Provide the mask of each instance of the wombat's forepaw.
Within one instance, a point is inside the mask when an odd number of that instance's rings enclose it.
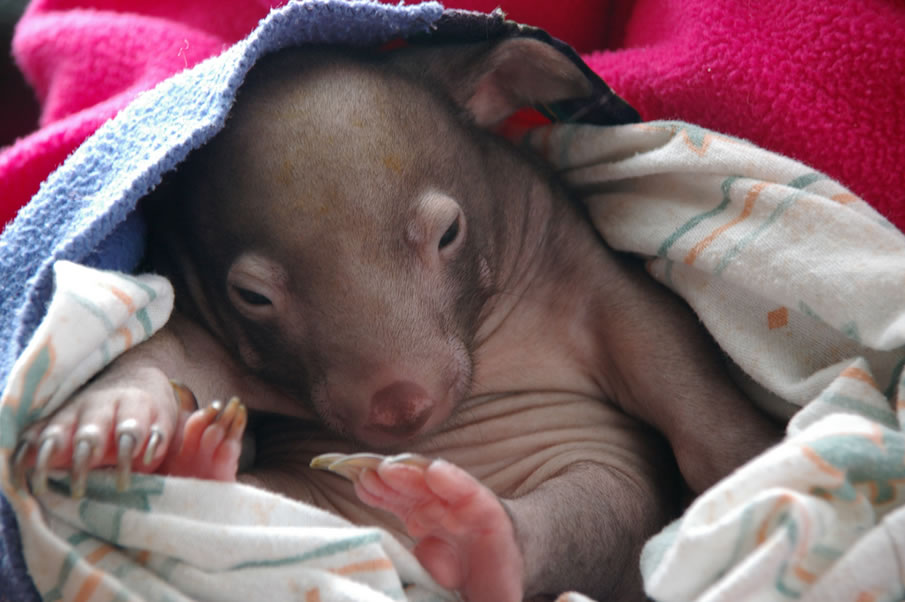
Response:
[[[359,498],[366,504],[392,512],[404,523],[408,532],[417,542],[413,553],[441,586],[458,590],[471,602],[522,600],[523,563],[510,518],[495,494],[462,469],[442,460],[431,460],[410,454],[382,458],[374,454],[358,454],[346,456],[332,454],[315,459],[312,466],[329,469],[352,480]]]
[[[50,469],[69,469],[71,476],[71,495],[77,498],[84,495],[88,471],[100,467],[116,467],[116,488],[121,491],[129,489],[132,472],[152,472],[221,480],[234,480],[241,447],[241,439],[247,419],[245,407],[236,399],[225,406],[218,405],[198,410],[194,395],[187,387],[168,381],[161,373],[149,373],[139,385],[89,385],[48,419],[31,427],[21,438],[14,460],[15,477],[22,483],[29,468],[35,468],[32,482],[36,496],[46,491]]]
[[[71,473],[71,493],[75,498],[84,495],[87,473],[96,467],[115,466],[117,470],[117,487],[122,490],[128,489],[131,472],[153,472],[160,466],[176,435],[181,415],[187,415],[186,403],[194,403],[194,398],[187,389],[170,383],[161,372],[143,374],[140,386],[90,385],[76,395],[51,417],[29,428],[21,438],[14,461],[14,470],[22,481],[28,468],[34,467],[33,483],[36,495],[46,490],[49,469],[69,469]]]
[[[247,409],[235,396],[225,405],[217,401],[191,414],[183,426],[181,441],[174,452],[166,456],[158,472],[170,475],[191,477],[224,481],[234,481],[236,477],[244,430],[247,423]]]

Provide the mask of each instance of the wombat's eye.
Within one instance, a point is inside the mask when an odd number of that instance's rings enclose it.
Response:
[[[275,319],[286,308],[287,291],[285,286],[288,279],[287,272],[281,265],[266,257],[253,252],[247,252],[237,257],[230,267],[226,277],[226,292],[233,307],[247,318],[254,321]]]
[[[457,213],[455,220],[453,222],[443,234],[439,241],[438,248],[442,250],[447,247],[455,241],[460,231],[460,214]]]
[[[272,301],[268,297],[253,291],[236,286],[234,288],[237,294],[242,300],[250,305],[259,306],[272,305]]]

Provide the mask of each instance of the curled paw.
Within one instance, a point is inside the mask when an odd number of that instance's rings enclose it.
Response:
[[[391,512],[401,520],[416,543],[414,554],[441,586],[458,590],[471,602],[522,600],[523,563],[510,518],[496,495],[476,479],[458,467],[442,460],[431,460],[412,454],[385,457],[375,454],[328,454],[312,460],[312,467],[326,469],[352,480],[358,496],[364,503]]]
[[[195,409],[194,396],[184,387],[170,383],[161,372],[136,384],[108,383],[89,385],[71,399],[51,417],[30,427],[20,439],[14,460],[14,473],[24,482],[26,472],[33,467],[33,491],[39,495],[47,489],[48,474],[51,469],[68,469],[71,474],[71,494],[75,497],[83,496],[88,472],[94,468],[116,466],[117,485],[120,490],[128,489],[131,472],[153,472],[160,466],[176,434],[182,416]]]
[[[170,474],[234,481],[241,444],[241,439],[247,419],[245,407],[236,399],[225,405],[216,403],[199,410],[195,397],[187,387],[171,382],[160,374],[158,378],[147,378],[141,383],[103,383],[98,386],[88,386],[51,417],[29,428],[20,439],[14,459],[14,475],[24,485],[28,471],[33,468],[32,483],[34,494],[39,495],[47,490],[49,473],[53,469],[69,470],[71,477],[70,494],[76,498],[84,496],[88,471],[103,467],[115,467],[117,490],[124,491],[129,488],[132,472]]]

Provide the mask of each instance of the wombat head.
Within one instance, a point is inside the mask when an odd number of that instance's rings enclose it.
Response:
[[[155,227],[175,233],[184,292],[198,317],[254,372],[310,403],[329,428],[376,448],[400,445],[441,425],[471,389],[475,352],[492,321],[495,297],[505,293],[527,239],[540,233],[553,193],[543,167],[488,130],[522,106],[590,94],[590,84],[576,66],[552,47],[534,40],[518,39],[464,46],[416,47],[381,53],[315,48],[289,49],[267,57],[252,69],[223,131],[191,157],[168,184],[169,208]]]

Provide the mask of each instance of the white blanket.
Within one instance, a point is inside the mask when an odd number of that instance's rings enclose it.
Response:
[[[902,431],[905,349],[905,237],[866,204],[837,183],[799,163],[688,124],[665,122],[616,127],[604,133],[585,126],[557,126],[533,132],[527,140],[556,166],[588,206],[594,223],[612,247],[649,257],[649,273],[685,298],[717,341],[741,369],[747,390],[773,411],[802,407],[790,422],[786,440],[701,496],[679,521],[648,543],[642,563],[648,595],[662,601],[796,600],[877,602],[905,598],[905,510],[905,438]]]

